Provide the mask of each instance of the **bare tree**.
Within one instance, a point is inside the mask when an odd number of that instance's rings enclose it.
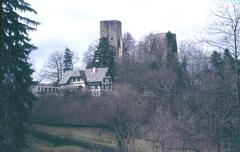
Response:
[[[59,51],[56,51],[52,53],[45,64],[42,71],[41,72],[41,77],[47,80],[49,80],[54,82],[61,79],[63,75],[63,61],[64,57],[63,52]]]
[[[239,70],[239,66],[237,61],[239,56],[240,34],[240,3],[237,1],[227,1],[221,0],[219,1],[214,1],[214,6],[211,10],[212,17],[211,22],[208,28],[208,39],[204,39],[204,42],[207,42],[209,45],[223,49],[228,48],[232,53],[234,57],[235,61],[236,84],[236,90],[238,105],[239,113],[240,111],[240,85]]]
[[[88,50],[84,53],[83,62],[84,64],[85,62],[86,68],[91,68],[92,65],[91,65],[93,61],[94,55],[94,53],[97,48],[99,42],[97,41],[95,41],[88,46]]]
[[[119,152],[123,152],[127,151],[127,147],[129,147],[128,145],[133,141],[136,136],[138,132],[138,129],[140,125],[144,121],[145,111],[145,107],[144,102],[142,102],[141,98],[139,95],[130,85],[123,84],[121,85],[115,86],[115,90],[112,95],[107,97],[104,101],[108,103],[109,108],[107,110],[106,108],[105,117],[112,129],[118,146]]]
[[[157,64],[165,62],[167,54],[166,49],[167,49],[165,37],[165,34],[158,33],[154,34],[155,33],[150,33],[144,37],[144,40],[140,41],[137,45],[137,53],[134,53],[137,55],[138,61],[148,63],[155,63]]]
[[[134,60],[134,58],[136,51],[136,44],[135,46],[136,42],[134,38],[133,38],[131,34],[127,32],[127,34],[126,32],[123,36],[123,50],[125,57],[123,58],[128,58],[132,57]]]
[[[185,62],[187,70],[191,77],[195,82],[198,81],[199,83],[200,78],[203,74],[203,70],[208,68],[208,67],[210,63],[210,58],[206,52],[208,51],[204,51],[196,42],[192,41],[181,41],[179,45],[179,54],[178,52],[180,62]]]

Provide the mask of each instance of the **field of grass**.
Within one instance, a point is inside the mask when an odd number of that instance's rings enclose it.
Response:
[[[31,138],[31,143],[32,143],[30,147],[31,149],[31,151],[36,152],[93,152],[86,149],[82,148],[78,146],[70,145],[55,145],[43,140],[38,139],[33,137],[29,137]]]
[[[118,148],[117,147],[116,142],[113,135],[109,130],[100,128],[78,127],[55,126],[39,125],[35,124],[34,126],[33,124],[33,129],[38,132],[57,137],[67,139],[78,141],[82,141],[88,143],[105,146],[114,149]],[[40,142],[34,142],[33,147],[41,147],[39,152],[52,152],[50,151],[57,152],[94,152],[90,150],[88,151],[87,151],[85,146],[85,149],[78,145],[79,146],[68,144],[63,144],[62,142],[59,144],[51,144],[51,140],[43,142],[41,141],[45,141],[42,138]],[[153,145],[151,142],[140,139],[136,139],[135,142],[135,148],[140,152],[152,152],[153,150]],[[39,146],[39,143],[43,144]]]
[[[82,127],[84,128],[74,127],[59,127],[51,126],[37,125],[33,125],[34,130],[35,130],[46,133],[50,135],[54,135],[59,137],[68,138],[72,139],[85,141],[89,142],[106,146],[114,148],[116,148],[116,144],[113,136],[110,132],[104,129],[92,128]]]

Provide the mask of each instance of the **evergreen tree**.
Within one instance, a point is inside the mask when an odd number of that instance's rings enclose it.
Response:
[[[29,113],[31,109],[34,98],[30,91],[30,87],[32,84],[32,78],[31,76],[33,72],[31,65],[28,61],[30,52],[37,48],[31,44],[28,32],[35,30],[35,28],[39,23],[23,16],[19,13],[26,12],[37,13],[25,0],[0,0],[0,69],[0,150],[3,152],[22,152],[26,144],[26,136]]]
[[[63,72],[65,72],[69,70],[73,70],[73,61],[72,63],[73,54],[71,50],[67,48],[66,48],[64,52],[64,62],[63,60],[64,65]]]
[[[176,81],[178,88],[182,89],[183,88],[187,86],[189,86],[189,81],[190,83],[187,69],[187,61],[188,60],[184,59],[182,61],[177,63],[177,68],[176,73],[177,71],[177,77]]]
[[[224,52],[224,64],[229,66],[231,69],[231,70],[235,70],[235,60],[231,54],[229,50],[230,49],[225,49]]]
[[[177,48],[176,35],[172,33],[169,31],[166,33],[167,46],[171,51],[172,52],[177,52]]]
[[[218,74],[222,79],[224,75],[224,62],[221,56],[221,54],[216,51],[213,51],[212,55],[211,56],[211,62],[213,66],[216,71],[217,75]]]
[[[108,39],[104,37],[103,37],[101,38],[100,38],[98,47],[97,48],[94,53],[94,57],[92,66],[98,68],[108,67],[109,69],[109,73],[112,79],[114,80],[115,70],[115,53],[113,47],[110,45]]]
[[[168,52],[167,53],[167,58],[166,65],[170,67],[174,67],[173,68],[177,66],[178,63],[177,58],[177,46],[176,35],[172,33],[169,31],[167,32],[165,38],[166,36],[167,48]]]

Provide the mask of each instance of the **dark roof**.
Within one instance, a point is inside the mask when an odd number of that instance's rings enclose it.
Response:
[[[72,70],[70,71],[66,71],[63,76],[61,80],[59,82],[60,86],[62,84],[66,84],[71,77],[81,77],[85,78],[85,74],[83,74],[84,72],[80,70]]]
[[[103,81],[103,80],[107,73],[108,69],[109,68],[95,68],[95,73],[93,69],[87,69],[86,68],[85,73],[87,81],[88,82],[99,82]]]
[[[82,70],[78,70],[66,71],[63,76],[63,77],[59,82],[60,85],[67,84],[70,78],[73,77],[80,77],[86,82],[99,82],[103,81],[103,80],[107,73],[108,69],[109,68],[93,68],[91,69]]]

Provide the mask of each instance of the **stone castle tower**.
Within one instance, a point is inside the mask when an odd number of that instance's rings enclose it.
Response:
[[[122,49],[122,35],[121,22],[117,20],[108,20],[104,21],[100,21],[100,35],[101,39],[103,37],[107,38],[111,46],[113,46],[113,47],[116,52],[116,57],[118,58],[122,57],[123,54]]]
[[[164,64],[173,64],[177,63],[178,58],[177,45],[176,34],[169,32],[165,33],[159,33],[155,35],[160,38],[160,42],[162,45],[162,53],[160,57],[160,62]]]
[[[177,46],[176,34],[169,32],[165,33],[156,33],[154,34],[152,33],[147,36],[145,41],[146,41],[147,44],[144,49],[145,49],[144,57],[143,58],[145,63],[154,63],[164,65],[174,65],[176,64],[178,59]]]

